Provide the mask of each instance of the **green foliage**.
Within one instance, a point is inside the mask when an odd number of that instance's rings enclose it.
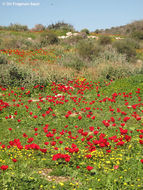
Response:
[[[121,78],[127,77],[132,75],[131,71],[126,67],[127,68],[119,66],[117,67],[110,66],[106,69],[107,70],[103,72],[103,76],[107,78],[105,79],[112,79],[113,80]]]
[[[86,33],[88,35],[90,33],[88,29],[84,28],[86,29],[82,29],[80,32]]]
[[[62,22],[57,22],[57,23],[49,25],[48,25],[47,29],[51,30],[55,29],[53,30],[61,30],[70,31],[74,31],[74,27],[70,24]]]
[[[143,31],[136,31],[132,33],[131,36],[132,37],[138,40],[143,40]]]
[[[23,43],[21,39],[15,37],[13,38],[8,38],[4,40],[1,46],[6,49],[14,49],[21,48],[23,45]]]
[[[23,67],[23,68],[19,66],[18,65],[13,63],[14,64],[10,63],[9,65],[1,65],[0,68],[0,85],[3,86],[7,87],[9,86],[13,87],[11,86],[29,86],[33,85],[40,82],[39,78],[33,73],[32,73],[30,68],[27,69]]]
[[[55,44],[57,44],[59,40],[57,36],[54,32],[50,31],[42,33],[41,37],[41,41],[40,42],[42,47],[46,46],[52,44],[50,45]]]
[[[43,31],[47,28],[41,24],[36,24],[32,30],[37,31]]]
[[[94,32],[105,34],[112,34],[125,35],[130,36],[132,33],[140,31],[143,31],[143,20],[140,20],[133,22],[125,25],[116,27],[112,27],[109,29],[102,30],[104,29],[98,30],[98,29]]]
[[[101,51],[101,48],[93,43],[94,42],[86,39],[85,40],[81,40],[77,45],[77,51],[80,57],[84,59],[91,60],[92,60],[93,56],[98,56],[100,51]]]
[[[0,53],[0,65],[3,64],[7,64],[8,62],[7,57],[5,55],[1,55]]]
[[[125,40],[115,41],[113,46],[117,49],[118,52],[122,54],[126,54],[127,58],[127,60],[132,60],[130,59],[135,58],[136,54],[136,49],[134,48],[137,48],[138,44],[134,41],[130,39],[123,39]]]
[[[104,36],[100,36],[99,40],[99,44],[102,45],[107,45],[112,43],[112,40],[110,36],[106,36],[102,35]]]
[[[68,53],[64,55],[63,55],[60,61],[59,60],[59,65],[63,66],[69,68],[67,67],[74,69],[79,72],[84,67],[86,67],[86,65],[84,61],[75,53],[74,54],[72,53]]]
[[[9,31],[10,30],[17,31],[28,31],[28,27],[26,25],[16,24],[10,24],[10,26],[8,26]]]
[[[64,39],[61,40],[61,44],[65,45],[68,46],[66,45],[74,46],[75,45],[82,40],[83,40],[83,37],[80,35],[76,36],[72,36],[68,38]]]

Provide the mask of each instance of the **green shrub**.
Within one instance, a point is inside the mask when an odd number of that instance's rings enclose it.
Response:
[[[1,38],[0,41],[0,47],[2,44],[3,40]]]
[[[136,31],[132,33],[131,36],[132,37],[138,40],[143,40],[143,31]]]
[[[126,55],[125,54],[121,54],[117,52],[115,48],[109,46],[105,46],[107,47],[103,49],[105,50],[100,52],[98,57],[94,57],[96,58],[94,59],[93,60],[90,64],[92,66],[96,66],[102,64],[108,65],[106,64],[110,63],[113,63],[114,65],[114,63],[119,65],[121,64],[125,64],[127,62],[126,57]]]
[[[5,55],[0,55],[0,65],[3,64],[7,64],[8,62],[8,61]]]
[[[110,36],[102,36],[104,35],[100,36],[99,40],[99,44],[102,45],[107,45],[112,43],[112,40]]]
[[[41,24],[36,24],[32,30],[35,31],[44,31],[45,30],[45,26]]]
[[[109,68],[107,68],[106,72],[107,73],[103,76],[110,80],[111,78],[113,80],[121,78],[127,77],[133,74],[132,73],[128,68],[129,67],[123,67],[119,66],[117,67],[109,66]]]
[[[67,67],[74,69],[79,72],[83,67],[86,67],[85,62],[75,53],[74,53],[68,52],[70,53],[66,53],[59,61],[59,65],[61,66],[65,66],[63,67],[69,68]]]
[[[88,29],[84,28],[86,29],[83,29],[79,32],[86,33],[88,35],[90,33]]]
[[[94,56],[98,56],[100,51],[101,51],[101,48],[93,43],[94,42],[86,39],[84,40],[82,40],[78,43],[77,48],[77,52],[81,58],[89,60],[92,60]]]
[[[62,22],[57,22],[57,23],[49,25],[47,28],[49,30],[61,30],[70,31],[74,31],[74,27],[70,24]]]
[[[82,39],[83,41],[83,37],[79,35],[77,36],[72,36],[68,38],[64,39],[63,38],[60,42],[60,44],[65,46],[66,45],[75,45],[81,41]]]
[[[22,45],[23,47],[23,43],[21,39],[17,38],[8,38],[4,40],[3,41],[3,42],[1,46],[5,49],[12,49],[21,48]]]
[[[11,63],[7,65],[0,65],[0,85],[3,86],[7,87],[12,86],[32,86],[32,83],[33,85],[35,78],[33,81],[33,77],[36,78],[32,73],[30,69],[25,69],[23,66],[23,68],[18,66],[18,65],[14,63]]]
[[[126,54],[127,61],[128,60],[133,60],[131,59],[135,58],[136,54],[136,50],[135,47],[137,47],[137,43],[136,45],[135,42],[129,39],[127,39],[125,40],[115,41],[114,43],[114,47],[116,48],[118,52],[122,54]]]
[[[26,25],[16,24],[10,24],[10,26],[8,26],[9,31],[10,30],[17,31],[28,31],[28,27]]]
[[[41,35],[41,41],[40,42],[42,47],[45,46],[52,44],[50,45],[54,44],[57,44],[59,40],[57,36],[54,32],[50,31],[46,32]]]

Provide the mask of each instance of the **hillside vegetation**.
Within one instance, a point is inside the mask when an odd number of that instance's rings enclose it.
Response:
[[[98,33],[105,33],[114,34],[125,35],[129,35],[135,32],[143,32],[143,20],[138,20],[140,21],[135,21],[131,23],[121,26],[109,28],[110,29],[101,30],[97,30]]]

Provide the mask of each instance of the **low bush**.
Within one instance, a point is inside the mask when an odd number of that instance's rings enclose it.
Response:
[[[42,47],[49,45],[56,44],[57,44],[59,40],[57,36],[54,32],[49,31],[47,32],[42,33],[40,42]]]
[[[68,38],[62,39],[60,42],[60,44],[66,46],[64,45],[68,46],[66,45],[72,46],[70,45],[75,45],[81,41],[82,39],[83,41],[83,37],[79,35],[77,36],[72,36]]]
[[[12,63],[8,65],[1,65],[0,68],[0,86],[8,87],[11,86],[11,87],[14,86],[32,86],[35,82],[36,84],[37,78],[36,74],[32,73],[32,69],[28,68],[29,69],[22,67],[21,67],[14,63]]]
[[[83,59],[81,59],[76,53],[72,53],[70,52],[68,53],[67,53],[64,55],[63,56],[59,61],[59,65],[67,68],[71,68],[74,69],[79,72],[84,67],[86,67],[86,64]]]
[[[90,33],[88,29],[84,28],[86,29],[82,29],[81,32],[83,32],[87,34],[88,35]]]
[[[136,31],[132,33],[131,36],[132,37],[138,40],[143,40],[143,31]]]
[[[58,23],[48,25],[47,29],[50,30],[63,30],[68,32],[69,31],[74,31],[74,27],[70,24],[62,22],[56,22]]]
[[[26,25],[16,24],[10,24],[10,26],[8,26],[9,31],[10,30],[17,31],[28,31],[28,27]]]
[[[128,61],[133,59],[134,57],[135,59],[136,53],[136,49],[138,46],[137,42],[136,44],[134,40],[127,39],[123,39],[125,40],[115,41],[113,46],[118,50],[116,51],[122,54],[126,54],[127,59]]]
[[[99,44],[102,45],[107,45],[112,43],[112,40],[110,36],[106,36],[102,35],[104,36],[100,36],[99,40]]]
[[[7,64],[8,62],[7,57],[4,55],[0,55],[0,65],[3,64]]]
[[[22,39],[10,38],[6,38],[8,39],[3,40],[2,45],[1,44],[2,48],[7,49],[14,49],[21,48],[23,46],[23,42]]]
[[[94,56],[98,56],[100,51],[101,51],[101,48],[97,45],[94,44],[93,41],[91,41],[86,39],[81,41],[77,44],[77,52],[81,58],[88,60],[92,60]]]

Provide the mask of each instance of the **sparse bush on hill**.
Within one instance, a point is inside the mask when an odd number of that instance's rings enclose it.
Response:
[[[100,29],[102,30],[97,30],[94,32],[105,34],[114,34],[125,35],[129,36],[131,33],[139,31],[143,31],[143,20],[138,20],[140,21],[135,21],[131,23],[121,26],[117,27],[112,27],[109,29],[104,29],[106,30]]]
[[[71,68],[74,69],[79,72],[84,67],[86,67],[86,64],[83,59],[81,59],[76,53],[72,53],[70,52],[68,53],[67,53],[64,55],[63,56],[59,61],[58,64],[61,66],[63,66],[67,68]]]
[[[8,62],[8,61],[5,55],[0,55],[0,65],[3,64],[7,64]]]
[[[77,52],[81,58],[89,60],[92,60],[93,58],[93,56],[98,56],[100,51],[101,51],[101,48],[93,43],[93,41],[85,39],[85,40],[80,41],[77,46]]]
[[[81,35],[77,35],[79,36],[72,36],[68,38],[63,39],[60,41],[60,45],[61,44],[65,46],[65,45],[68,46],[66,45],[72,46],[76,45],[78,43],[82,40],[83,40],[83,36]]]
[[[102,45],[107,45],[112,43],[112,40],[110,36],[106,36],[102,35],[104,36],[100,36],[99,40],[99,44]]]
[[[70,31],[74,31],[74,27],[70,24],[62,22],[56,22],[58,23],[48,25],[47,29],[50,30],[63,30]]]
[[[1,46],[1,45],[3,41],[4,40],[0,39],[0,48]]]
[[[88,29],[84,28],[86,29],[83,29],[79,32],[83,32],[87,34],[88,35],[90,33]]]
[[[2,41],[4,42],[1,44],[1,47],[7,49],[11,49],[22,48],[23,44],[24,46],[25,41],[21,40],[23,39],[18,38],[14,37],[16,38],[8,38]]]
[[[10,24],[10,26],[8,26],[9,31],[10,30],[17,31],[28,31],[28,27],[26,25],[16,24]]]
[[[135,58],[136,54],[136,49],[134,48],[137,48],[137,44],[135,43],[136,42],[129,39],[123,39],[125,40],[115,41],[113,46],[116,48],[119,53],[126,54],[127,58],[127,60],[132,60],[130,59]]]
[[[40,24],[36,24],[32,30],[35,31],[44,31],[46,28],[44,25]]]
[[[107,79],[111,80],[111,79],[113,80],[126,77],[131,76],[133,74],[130,68],[126,66],[122,65],[110,65],[110,66],[106,68],[107,69],[102,72],[103,77],[105,77]]]
[[[143,40],[143,31],[135,31],[137,32],[133,32],[131,35],[131,37],[132,37],[138,40]]]
[[[37,81],[38,83],[38,76],[36,76],[36,74],[32,72],[32,69],[30,68],[27,69],[27,68],[20,66],[16,65],[18,64],[12,63],[11,64],[5,65],[1,65],[0,68],[0,86],[7,87],[12,86],[10,87],[15,86],[31,86],[35,84],[36,84]]]
[[[42,47],[46,46],[52,44],[50,45],[55,44],[57,44],[59,40],[57,36],[54,32],[50,31],[42,33],[41,37],[41,41],[40,42]]]

